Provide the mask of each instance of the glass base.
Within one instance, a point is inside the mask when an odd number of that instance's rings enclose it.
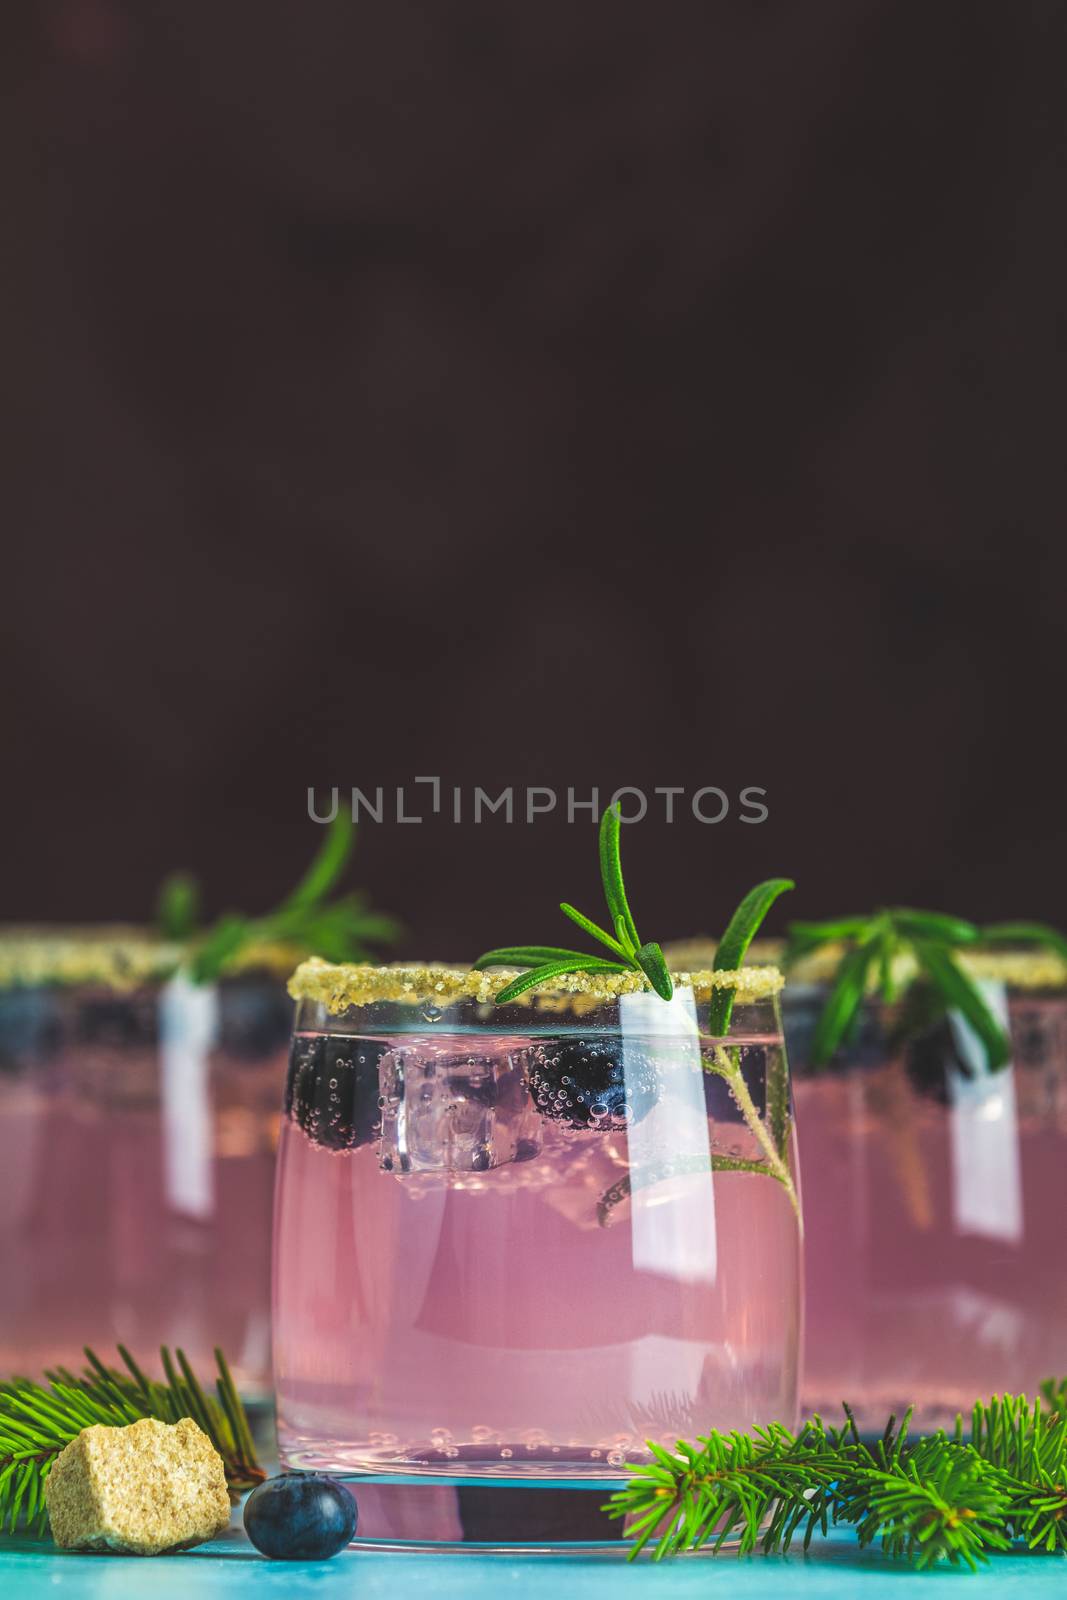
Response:
[[[621,1479],[510,1479],[418,1477],[405,1475],[356,1475],[343,1478],[357,1500],[358,1524],[354,1547],[381,1550],[476,1551],[482,1553],[596,1555],[626,1556],[631,1546],[622,1519],[611,1519],[603,1509],[611,1494],[621,1486]]]

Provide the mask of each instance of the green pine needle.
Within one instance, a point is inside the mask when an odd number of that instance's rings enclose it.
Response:
[[[910,1440],[907,1417],[898,1431],[892,1418],[876,1446],[862,1442],[846,1406],[846,1426],[833,1430],[816,1417],[795,1434],[777,1423],[749,1434],[714,1432],[692,1444],[679,1441],[673,1453],[649,1441],[652,1458],[605,1507],[613,1518],[625,1518],[633,1556],[650,1547],[654,1560],[707,1545],[717,1549],[736,1535],[741,1552],[785,1550],[801,1532],[806,1549],[815,1531],[837,1523],[855,1526],[862,1547],[880,1538],[886,1554],[910,1559],[920,1570],[942,1561],[976,1570],[990,1555],[1021,1543],[1040,1553],[1067,1549],[1067,1417],[1058,1406],[1067,1395],[1067,1381],[1043,1385],[1046,1403],[1008,1396],[975,1405],[970,1442],[964,1439],[961,1418],[952,1437],[943,1432]]]
[[[147,1416],[171,1423],[189,1415],[206,1432],[223,1460],[232,1501],[267,1476],[259,1464],[247,1417],[222,1350],[216,1349],[217,1397],[207,1395],[181,1349],[175,1352],[177,1367],[166,1347],[160,1352],[166,1383],[149,1379],[124,1346],[117,1347],[124,1369],[106,1366],[91,1348],[85,1350],[87,1365],[80,1376],[63,1367],[45,1373],[45,1384],[19,1377],[0,1384],[0,1525],[43,1533],[47,1524],[43,1485],[55,1458],[87,1425],[125,1426]]]

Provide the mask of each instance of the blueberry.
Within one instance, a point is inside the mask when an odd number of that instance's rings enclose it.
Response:
[[[221,1051],[231,1059],[258,1062],[285,1049],[292,1026],[292,1004],[281,985],[270,979],[249,974],[223,980],[219,987],[219,1042]]]
[[[0,993],[0,1073],[34,1070],[58,1051],[63,1039],[62,1005],[55,991],[43,988],[16,988]]]
[[[532,1100],[542,1116],[574,1128],[609,1128],[639,1121],[653,1106],[658,1096],[658,1074],[652,1058],[645,1052],[627,1049],[625,1075],[622,1039],[616,1035],[599,1039],[546,1041],[537,1047],[527,1077]]]
[[[1042,999],[1031,1000],[1013,997],[1010,1006],[1011,1031],[1015,1060],[1019,1066],[1056,1072],[1061,1006]]]
[[[910,1083],[916,1092],[941,1105],[948,1105],[950,1094],[950,1075],[953,1070],[971,1076],[970,1069],[961,1058],[949,1020],[945,1019],[903,1041],[903,1051]],[[883,1047],[884,1060],[892,1059],[892,1046],[888,1044]]]
[[[150,990],[121,995],[90,994],[83,998],[76,1012],[76,1035],[78,1042],[106,1049],[122,1050],[135,1048],[154,1049],[158,1041],[159,1025],[157,997]]]
[[[283,1109],[316,1144],[335,1151],[354,1149],[372,1143],[380,1129],[381,1115],[378,1065],[387,1048],[384,1044],[352,1037],[325,1035],[297,1035],[293,1041]]]
[[[350,1492],[340,1483],[324,1475],[288,1471],[262,1483],[250,1494],[244,1508],[244,1528],[251,1542],[261,1553],[273,1559],[320,1560],[334,1556],[354,1537],[357,1520],[356,1502]]]

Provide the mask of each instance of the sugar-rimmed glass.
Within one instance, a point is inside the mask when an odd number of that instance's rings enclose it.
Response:
[[[291,984],[298,1008],[286,1096],[275,1207],[274,1351],[279,1449],[285,1465],[340,1473],[355,1481],[362,1541],[543,1549],[619,1544],[624,1530],[603,1515],[603,1502],[655,1443],[794,1418],[800,1330],[800,1224],[788,1073],[778,1016],[779,974],[771,968],[677,976],[673,1001],[660,1001],[636,975],[575,974],[499,1008],[493,1001],[508,977],[453,968],[347,968],[307,962]],[[732,987],[736,998],[727,1037],[707,1034],[712,987]]]
[[[881,1431],[889,1413],[914,1407],[916,1427],[952,1429],[957,1411],[968,1417],[975,1400],[997,1393],[1032,1393],[1064,1367],[1067,1273],[1063,1271],[1059,1195],[1067,1152],[1067,964],[1054,955],[965,948],[955,956],[986,989],[989,1004],[1006,1008],[1013,1062],[991,1073],[957,1017],[920,1030],[902,1028],[902,1007],[886,1006],[873,994],[864,1005],[855,1037],[825,1069],[812,1068],[808,1048],[841,953],[830,947],[799,962],[784,1008],[805,1164],[807,1335],[801,1409],[833,1415],[846,1399],[866,1432]],[[904,966],[899,976],[906,986],[915,973]]]
[[[292,1010],[282,979],[294,959],[292,950],[250,946],[239,969],[215,984],[193,985],[179,974],[182,951],[137,928],[0,929],[0,1276],[0,1376],[78,1364],[87,1342],[109,1361],[119,1340],[154,1371],[160,1345],[181,1346],[198,1369],[211,1370],[215,1345],[222,1346],[245,1398],[266,1400],[270,1387],[270,1214],[278,1120]]]

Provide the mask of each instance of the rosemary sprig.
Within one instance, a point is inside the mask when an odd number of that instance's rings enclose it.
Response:
[[[709,1154],[703,1152],[666,1158],[642,1165],[638,1171],[631,1170],[608,1187],[599,1197],[596,1210],[598,1226],[607,1228],[615,1225],[617,1208],[634,1194],[663,1180],[687,1174],[706,1175],[710,1163],[711,1171],[768,1175],[769,1169],[765,1161],[713,1152]],[[781,1181],[776,1170],[769,1173]]]
[[[628,902],[620,859],[620,814],[617,806],[611,806],[601,817],[598,844],[601,881],[613,932],[607,931],[567,901],[559,903],[561,912],[610,952],[614,960],[561,947],[533,945],[498,947],[484,953],[474,964],[476,971],[495,966],[516,966],[531,969],[500,991],[495,1003],[507,1003],[532,988],[567,972],[641,972],[660,998],[671,1000],[674,986],[659,943],[641,941]],[[715,959],[715,970],[739,968],[752,940],[777,896],[795,886],[790,879],[770,879],[755,886],[737,907],[720,942]],[[717,1038],[727,1033],[734,1001],[734,991],[725,986],[714,991],[710,1014],[710,1030]]]
[[[85,1427],[97,1424],[122,1427],[147,1416],[171,1423],[189,1415],[206,1432],[222,1458],[232,1502],[267,1476],[259,1464],[247,1417],[223,1353],[216,1348],[216,1396],[206,1393],[181,1350],[176,1351],[177,1371],[168,1349],[160,1351],[166,1382],[151,1380],[121,1344],[117,1349],[125,1370],[105,1365],[91,1348],[84,1349],[88,1364],[78,1376],[66,1367],[46,1371],[44,1384],[20,1377],[0,1384],[0,1523],[12,1530],[19,1524],[43,1533],[46,1523],[43,1483],[57,1455]]]
[[[739,1049],[716,1044],[709,1057],[701,1058],[704,1070],[722,1078],[726,1083],[733,1099],[764,1156],[767,1172],[784,1186],[802,1232],[802,1218],[799,1198],[789,1166],[788,1155],[788,1121],[782,1121],[778,1137],[764,1123],[753,1100],[742,1072]]]
[[[227,911],[209,929],[200,928],[200,894],[195,880],[185,873],[175,873],[162,884],[157,907],[157,925],[164,937],[186,946],[188,972],[197,983],[214,982],[241,951],[251,944],[270,943],[290,944],[302,951],[339,962],[368,960],[372,944],[394,941],[400,926],[390,916],[371,910],[366,896],[358,891],[331,899],[348,863],[354,845],[355,830],[350,817],[340,810],[329,826],[321,846],[299,884],[273,911],[257,918]]]
[[[988,935],[975,924],[949,915],[906,908],[884,908],[867,917],[853,917],[824,922],[795,922],[790,926],[786,960],[787,966],[827,943],[841,943],[846,947],[829,995],[817,1024],[811,1047],[811,1065],[824,1066],[836,1051],[852,1038],[859,1021],[861,1005],[873,983],[883,1002],[890,1005],[899,997],[900,987],[894,964],[901,954],[909,952],[943,1013],[952,1008],[961,1012],[981,1040],[990,1072],[1004,1067],[1010,1059],[1010,1045],[1006,1032],[989,1007],[978,985],[953,956],[956,948],[973,945]]]
[[[1067,1392],[1067,1382],[1045,1384],[1047,1410],[1039,1400],[1007,1396],[975,1404],[968,1441],[958,1417],[955,1432],[909,1438],[910,1411],[898,1430],[893,1417],[875,1446],[861,1440],[847,1406],[845,1426],[828,1429],[817,1416],[795,1433],[776,1423],[748,1434],[713,1432],[692,1444],[680,1440],[673,1453],[650,1441],[652,1458],[605,1507],[611,1516],[626,1519],[634,1556],[650,1545],[655,1560],[708,1544],[716,1549],[737,1534],[741,1552],[785,1550],[802,1529],[805,1549],[816,1531],[838,1523],[853,1525],[863,1547],[880,1537],[886,1554],[911,1558],[920,1569],[942,1560],[974,1569],[990,1555],[1020,1542],[1035,1551],[1067,1550],[1067,1418],[1055,1402]]]
[[[530,968],[500,991],[495,1003],[507,1003],[528,990],[565,973],[641,971],[660,998],[671,1000],[674,986],[659,943],[641,944],[624,885],[619,848],[620,818],[617,806],[608,808],[600,821],[599,860],[604,895],[615,933],[605,930],[568,902],[559,904],[564,914],[611,952],[616,961],[554,946],[502,946],[484,953],[474,964],[476,969],[504,965]],[[767,1087],[770,1132],[759,1114],[747,1086],[736,1050],[726,1050],[718,1043],[728,1032],[735,999],[734,989],[726,985],[713,989],[707,1028],[712,1040],[711,1054],[702,1056],[703,1069],[723,1077],[766,1162],[731,1163],[729,1170],[763,1171],[784,1185],[800,1225],[801,1210],[788,1159],[789,1099],[784,1055],[772,1064]],[[755,935],[778,895],[795,887],[791,879],[777,878],[758,883],[737,906],[716,951],[715,970],[724,971],[739,968]],[[622,1195],[609,1190],[600,1200],[599,1216],[603,1226]]]
[[[666,1001],[673,996],[673,984],[659,943],[641,943],[628,903],[621,866],[620,849],[621,816],[617,805],[605,810],[599,826],[599,858],[603,891],[614,933],[605,930],[568,902],[560,902],[560,910],[573,922],[612,953],[614,961],[566,948],[530,945],[499,947],[484,953],[474,964],[476,971],[493,966],[517,966],[531,969],[499,991],[495,1003],[506,1004],[528,990],[569,972],[625,972],[630,969],[642,973],[656,993]]]

